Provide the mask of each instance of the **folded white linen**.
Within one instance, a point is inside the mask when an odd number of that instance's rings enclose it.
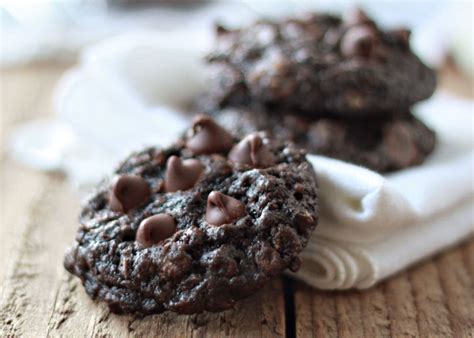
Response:
[[[473,206],[474,200],[471,198],[450,210],[427,221],[409,225],[394,231],[383,239],[370,243],[360,243],[354,242],[349,239],[347,241],[335,240],[319,235],[317,230],[305,250],[300,255],[303,263],[300,270],[296,273],[288,273],[317,288],[330,289],[366,288],[424,258],[428,257],[469,237],[474,233],[473,225],[474,221]]]
[[[439,142],[435,152],[423,165],[384,176],[363,168],[340,161],[313,155],[308,156],[316,171],[320,188],[320,223],[303,255],[303,267],[294,276],[316,287],[328,289],[365,288],[417,261],[472,235],[474,231],[473,207],[474,187],[473,104],[438,92],[432,99],[415,108],[417,115],[438,132]],[[58,86],[54,102],[58,115],[55,121],[33,122],[19,129],[11,139],[10,150],[20,161],[45,170],[64,170],[70,178],[80,184],[93,183],[109,172],[115,163],[129,151],[149,144],[166,145],[188,124],[186,117],[179,113],[181,106],[206,85],[199,62],[203,49],[177,47],[174,39],[147,35],[121,37],[87,50],[83,55],[80,67],[66,75]],[[197,35],[186,39],[196,41],[201,38]],[[159,70],[150,69],[155,64],[159,64]]]
[[[345,175],[340,170],[336,177],[332,171],[334,166],[339,167],[338,161],[316,156],[309,156],[317,172],[321,192],[322,212],[320,223],[304,252],[301,255],[303,263],[299,272],[292,275],[318,288],[329,289],[366,288],[416,262],[458,242],[474,234],[474,189],[472,176],[474,172],[474,155],[472,151],[446,163],[416,168],[417,174],[400,175],[403,178],[374,180],[375,184],[367,184],[365,192],[362,182],[371,182],[368,176],[376,174],[365,169],[357,167],[349,168],[351,175]],[[362,185],[350,185],[351,180]],[[345,191],[341,186],[347,183]],[[332,173],[328,177],[327,170]],[[438,177],[438,173],[446,174]]]

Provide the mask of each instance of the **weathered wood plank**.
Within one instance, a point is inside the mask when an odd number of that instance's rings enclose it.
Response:
[[[364,329],[364,335],[367,337],[390,337],[390,323],[387,305],[383,285],[367,290],[361,291],[360,295],[361,311],[362,322]]]
[[[447,306],[447,300],[443,289],[440,284],[438,271],[434,262],[430,260],[409,270],[409,278],[411,283],[417,311],[417,321],[420,335],[424,337],[430,336],[451,337],[452,333],[449,320],[449,312]]]
[[[441,255],[436,259],[436,264],[441,285],[445,295],[448,309],[448,313],[451,326],[452,332],[455,337],[467,337],[469,334],[474,335],[474,285],[469,275],[466,263],[463,259],[463,253],[461,249],[451,251],[447,254]]]
[[[72,237],[75,224],[74,220],[77,213],[77,199],[72,194],[68,194],[64,186],[58,178],[49,177],[45,182],[43,192],[28,212],[29,216],[18,252],[18,256],[13,265],[11,274],[7,283],[2,304],[2,316],[6,316],[7,325],[5,331],[24,336],[37,336],[47,331],[51,311],[56,299],[56,290],[59,284],[58,274],[62,269],[63,254],[67,243],[63,239],[67,237]]]
[[[0,195],[0,268],[0,304],[4,294],[6,280],[6,276],[12,273],[12,266],[18,255],[18,250],[21,245],[26,227],[29,221],[30,215],[24,210],[30,210],[40,199],[44,189],[44,177],[41,175],[11,163],[6,163],[2,161],[0,164],[0,185],[2,193]],[[18,182],[22,182],[22,187],[19,187]]]
[[[356,337],[365,337],[364,328],[362,324],[360,296],[359,292],[353,291],[349,291],[347,292],[340,292],[334,293],[333,297],[335,297],[336,307],[336,316],[338,328],[338,336],[343,338]]]
[[[463,261],[465,262],[465,266],[470,277],[471,281],[471,283],[474,283],[474,240],[470,240],[462,246],[461,250],[463,255]]]
[[[327,292],[315,290],[301,283],[296,283],[294,298],[295,302],[296,324],[296,335],[300,337],[314,336],[317,337],[352,337],[357,336],[384,337],[390,335],[390,323],[388,319],[388,312],[382,287],[379,287],[364,291]]]
[[[296,337],[338,337],[338,326],[336,308],[335,293],[316,290],[300,282],[295,282],[294,302],[295,306]]]
[[[30,307],[35,308],[37,314],[44,310],[37,302],[50,289],[51,285],[45,290],[36,290],[32,288],[30,282],[43,276],[43,270],[31,267],[42,258],[38,253],[43,251],[43,244],[38,241],[38,230],[41,226],[36,216],[42,207],[43,198],[46,193],[48,178],[44,175],[25,168],[15,163],[6,157],[6,141],[10,131],[16,123],[27,120],[32,117],[43,116],[49,112],[50,91],[52,86],[64,69],[60,67],[43,67],[38,69],[26,68],[16,71],[1,71],[0,100],[0,139],[1,143],[0,152],[0,182],[1,186],[0,203],[0,237],[1,241],[0,274],[1,293],[0,302],[0,335],[12,335],[17,334],[23,322],[30,321],[23,310]]]
[[[404,272],[387,280],[382,286],[384,290],[390,324],[391,335],[395,337],[419,337],[420,335],[417,320],[417,309],[414,299],[412,287],[408,278],[408,274]]]

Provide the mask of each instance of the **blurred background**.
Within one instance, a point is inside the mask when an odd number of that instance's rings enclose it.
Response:
[[[361,6],[379,22],[386,26],[408,25],[413,31],[412,43],[418,54],[431,65],[440,68],[444,66],[455,67],[464,78],[472,77],[474,73],[472,58],[473,52],[472,1],[355,1],[349,0],[327,1],[291,0],[271,1],[235,0],[229,1],[177,0],[0,0],[0,16],[2,27],[1,55],[0,62],[2,67],[9,67],[34,62],[74,62],[81,48],[114,35],[146,29],[166,32],[209,29],[215,21],[223,22],[229,25],[238,25],[253,20],[256,16],[271,17],[286,16],[309,10],[320,10],[338,13],[355,6]],[[458,90],[468,95],[470,89],[459,86]]]

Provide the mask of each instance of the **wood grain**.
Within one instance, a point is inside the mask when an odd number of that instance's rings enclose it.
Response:
[[[474,241],[470,240],[459,248],[450,250],[444,254],[420,264],[406,272],[401,273],[368,290],[343,292],[327,292],[315,290],[301,283],[297,283],[295,294],[296,336],[301,337],[465,337],[474,337],[474,286],[473,281],[474,259]]]
[[[51,113],[49,102],[51,92],[64,67],[43,65],[1,72],[0,103],[0,186],[0,336],[26,336],[30,337],[57,336],[102,336],[125,337],[159,336],[168,337],[284,337],[474,337],[474,239],[397,275],[369,290],[342,292],[327,292],[315,290],[299,282],[293,282],[285,301],[283,283],[278,278],[261,292],[241,302],[232,310],[217,314],[204,314],[189,316],[180,316],[170,313],[142,318],[112,315],[104,304],[94,302],[87,297],[79,281],[62,268],[63,252],[74,237],[76,229],[76,217],[79,207],[78,197],[58,174],[44,174],[25,168],[7,156],[5,150],[7,134],[19,123],[38,117],[44,117]],[[286,326],[286,315],[296,321]]]
[[[418,322],[417,321],[418,316],[411,283],[410,283],[407,272],[403,272],[397,276],[393,277],[377,288],[381,289],[384,294],[387,305],[388,316],[390,323],[390,329],[393,336],[398,337],[420,337]]]
[[[439,279],[439,274],[433,261],[428,261],[409,273],[412,289],[417,310],[417,322],[421,336],[452,336],[452,333],[448,317],[448,312],[446,304],[446,297],[440,284]]]
[[[468,270],[469,261],[464,261],[463,250],[454,250],[440,256],[435,260],[442,289],[445,295],[448,317],[453,335],[457,337],[463,337],[474,334],[474,284]]]
[[[315,336],[316,337],[338,337],[338,322],[336,306],[335,293],[316,291],[299,282],[296,285],[294,297],[295,301],[296,336],[303,337]]]

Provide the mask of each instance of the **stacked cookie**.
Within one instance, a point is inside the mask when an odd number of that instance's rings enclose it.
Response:
[[[214,115],[222,123],[239,134],[265,129],[276,136],[290,139],[314,153],[325,155],[362,165],[380,172],[387,172],[420,164],[435,147],[435,134],[411,114],[410,107],[415,103],[432,95],[436,85],[436,75],[410,50],[409,39],[410,32],[405,29],[383,31],[363,11],[355,10],[344,18],[322,14],[313,14],[306,17],[275,22],[260,21],[248,27],[232,31],[218,26],[215,50],[208,57],[212,77],[210,94],[200,107]]]

